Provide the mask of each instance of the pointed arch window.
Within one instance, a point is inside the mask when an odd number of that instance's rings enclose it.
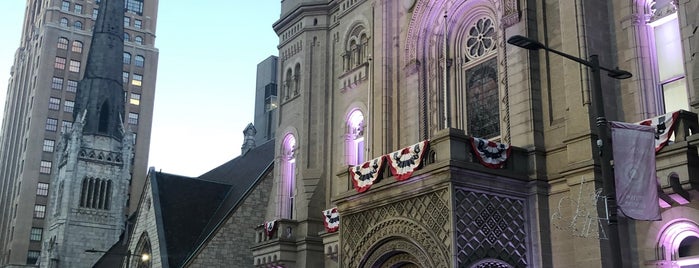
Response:
[[[134,251],[135,255],[132,261],[130,267],[147,268],[151,268],[152,250],[150,240],[147,233],[145,231],[141,236]]]
[[[364,116],[360,110],[356,109],[348,114],[346,125],[347,130],[346,137],[346,154],[347,164],[352,165],[357,165],[363,163],[365,160],[364,150],[365,152],[365,141],[364,137],[365,129]]]
[[[281,218],[294,219],[294,213],[295,188],[296,180],[296,138],[291,134],[287,134],[283,140],[282,145],[282,165],[281,176],[282,180],[281,187]]]

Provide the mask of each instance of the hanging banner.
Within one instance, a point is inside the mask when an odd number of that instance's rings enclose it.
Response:
[[[490,140],[473,137],[471,137],[471,145],[480,163],[485,166],[489,168],[498,169],[502,167],[506,162],[510,155],[511,151],[511,147],[507,144],[489,141]]]
[[[366,162],[360,165],[354,166],[349,168],[349,171],[354,188],[360,193],[364,192],[370,188],[374,183],[380,180],[381,171],[383,170],[384,162],[384,155],[374,159]]]
[[[398,151],[396,151],[387,155],[392,175],[394,176],[396,180],[401,181],[409,179],[413,172],[421,167],[426,150],[429,145],[429,141],[425,140],[414,145],[406,147]]]
[[[654,128],[655,135],[655,152],[657,152],[663,148],[668,142],[673,133],[676,122],[679,115],[679,111],[675,111],[670,113],[669,113],[639,122],[640,125],[650,126]]]
[[[655,128],[648,126],[618,122],[610,122],[612,139],[612,146],[614,162],[614,175],[615,179],[617,204],[620,212],[630,218],[637,220],[660,220],[660,211],[658,199],[655,154]]]
[[[264,229],[266,236],[271,238],[276,230],[276,220],[272,220],[264,223]]]
[[[324,225],[327,233],[332,233],[336,232],[339,228],[339,224],[340,220],[338,210],[337,212],[337,207],[336,207],[323,211],[324,219]]]

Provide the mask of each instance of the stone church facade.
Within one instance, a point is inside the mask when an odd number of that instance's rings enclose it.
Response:
[[[136,217],[136,229],[129,238],[129,251],[153,253],[151,267],[611,267],[615,259],[622,259],[622,267],[695,267],[699,262],[699,160],[698,147],[699,76],[697,3],[686,0],[674,1],[615,0],[609,1],[448,0],[322,0],[282,0],[281,17],[273,26],[279,37],[276,138],[197,178],[195,184],[210,190],[186,191],[194,179],[153,172]],[[608,120],[625,122],[660,121],[661,116],[672,118],[663,130],[658,123],[655,134],[674,137],[654,154],[658,187],[647,193],[657,193],[661,221],[641,221],[619,216],[615,237],[606,215],[596,121],[596,102],[603,103]],[[602,100],[592,98],[593,78],[587,67],[552,53],[526,50],[506,43],[514,35],[528,36],[551,48],[581,58],[598,55],[602,66],[627,70],[634,76],[623,80],[602,77]],[[619,254],[611,253],[610,241],[621,242]],[[200,205],[180,201],[181,191]],[[171,186],[166,192],[152,185]],[[152,198],[154,214],[147,212]]]
[[[273,26],[279,37],[279,90],[273,191],[266,216],[270,225],[258,226],[252,248],[256,267],[612,267],[607,224],[595,192],[602,187],[592,93],[592,77],[586,66],[551,53],[529,51],[506,43],[514,35],[528,36],[554,49],[585,59],[598,54],[602,66],[618,67],[634,74],[629,80],[602,79],[604,109],[610,121],[637,122],[682,109],[674,129],[673,142],[656,153],[662,220],[649,222],[620,218],[621,257],[625,267],[653,266],[676,267],[698,263],[699,214],[696,139],[699,84],[696,3],[688,1],[533,1],[501,0],[322,1],[282,0],[281,17]],[[424,141],[428,142],[421,167],[405,180],[384,167],[368,190],[358,191],[349,169]],[[505,164],[495,167],[483,164],[471,142],[476,137],[512,147]],[[326,232],[323,211],[335,207],[340,216],[337,232]]]

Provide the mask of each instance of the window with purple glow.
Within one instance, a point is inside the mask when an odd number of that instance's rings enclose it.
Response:
[[[351,112],[347,118],[347,122],[346,149],[346,154],[347,164],[352,165],[357,165],[362,163],[365,161],[364,152],[365,148],[364,129],[365,124],[364,121],[364,116],[360,110],[355,109]]]
[[[296,138],[291,134],[287,134],[283,140],[282,147],[282,164],[281,175],[282,179],[281,192],[281,214],[282,218],[293,219],[294,215],[295,181],[296,169],[295,171],[296,151]]]
[[[665,226],[660,234],[657,249],[658,255],[661,259],[661,262],[676,265],[671,267],[699,267],[699,225],[692,221],[685,219],[681,219],[672,222]]]
[[[677,9],[671,1],[654,1],[648,6],[651,14],[648,24],[650,28],[650,41],[653,45],[650,54],[654,56],[655,80],[655,88],[657,92],[658,99],[659,113],[665,113],[681,109],[689,110],[689,107],[685,69],[683,64],[684,60],[679,21],[677,14]]]

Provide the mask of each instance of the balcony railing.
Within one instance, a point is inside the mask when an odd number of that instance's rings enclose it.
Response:
[[[699,156],[697,150],[699,143],[699,123],[697,114],[685,111],[680,111],[678,120],[673,129],[674,135],[674,139],[656,154],[656,169],[659,182],[659,194],[661,206],[666,208],[675,205],[683,205],[689,203],[690,199],[690,191],[695,191],[699,190]]]

